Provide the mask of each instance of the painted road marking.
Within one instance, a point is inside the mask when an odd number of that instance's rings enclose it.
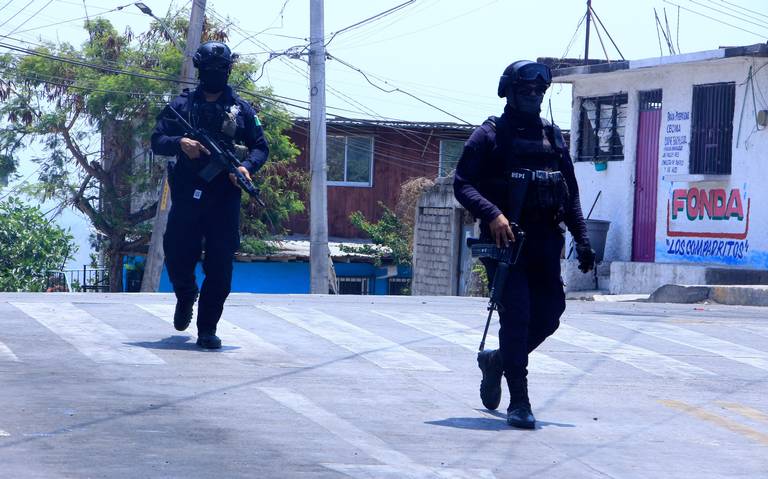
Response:
[[[449,371],[449,369],[427,357],[359,327],[330,315],[315,309],[303,309],[299,312],[294,312],[286,308],[262,305],[257,307],[294,325],[306,330],[364,358],[385,369],[398,369],[422,371]]]
[[[705,351],[745,364],[768,371],[768,354],[761,351],[683,328],[666,324],[644,321],[630,321],[622,320],[616,321],[612,320],[611,324],[618,324],[625,328],[672,342],[693,348]]]
[[[413,328],[474,352],[476,352],[482,334],[470,327],[439,315],[430,313],[411,313],[399,312],[392,314],[376,311],[371,312]],[[585,372],[569,364],[542,353],[535,351],[529,355],[529,364],[528,368],[531,372],[549,374],[586,374]],[[486,343],[488,349],[498,349],[498,338],[489,334]]]
[[[581,330],[570,325],[561,323],[559,328],[552,337],[557,340],[603,355],[654,375],[665,377],[691,377],[705,375],[714,375],[714,373],[647,349],[622,343],[616,340]]]
[[[768,415],[762,411],[746,406],[736,403],[718,401],[717,404],[724,408],[735,412],[747,418],[766,423],[768,423]]]
[[[299,362],[292,358],[281,348],[266,341],[256,334],[223,319],[217,324],[217,335],[223,338],[226,346],[239,346],[232,349],[222,349],[221,354],[247,357],[261,361],[269,360],[287,366],[300,366]],[[173,324],[173,317],[175,309],[175,304],[159,303],[151,303],[149,304],[136,304],[138,307],[169,324]],[[186,332],[192,336],[195,328],[193,323]],[[193,318],[197,316],[197,302],[194,307]],[[234,344],[229,344],[230,339]]]
[[[709,422],[768,446],[768,435],[765,434],[739,423],[712,413],[707,411],[702,408],[685,403],[681,401],[671,400],[661,400],[660,403],[673,409],[678,410],[705,421]]]
[[[8,361],[19,362],[19,359],[8,346],[1,342],[0,343],[0,360],[4,360]]]
[[[466,471],[443,468],[431,468],[417,464],[405,454],[393,449],[380,438],[361,429],[317,405],[304,396],[284,388],[260,387],[259,389],[281,405],[310,420],[385,465],[384,466],[336,464],[322,464],[326,467],[341,472],[353,472],[355,477],[363,478],[382,477],[413,478],[423,479],[430,478],[495,478],[489,470]],[[395,471],[394,475],[387,476],[371,473]]]
[[[12,435],[6,431],[2,430],[0,430],[0,437],[9,437]]]
[[[89,358],[98,363],[141,364],[164,364],[163,360],[146,349],[128,344],[130,340],[119,331],[70,303],[31,303],[11,302],[10,304],[34,319]]]

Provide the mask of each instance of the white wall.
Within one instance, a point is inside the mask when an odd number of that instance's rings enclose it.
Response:
[[[628,93],[629,104],[624,143],[624,161],[610,162],[606,171],[597,172],[592,163],[575,163],[581,191],[582,206],[586,214],[598,191],[603,191],[592,217],[611,221],[605,259],[611,261],[630,261],[632,256],[632,238],[639,92],[661,88],[663,92],[663,106],[660,132],[656,238],[656,262],[710,263],[759,268],[768,268],[768,217],[760,208],[768,199],[768,190],[764,186],[768,180],[768,131],[756,131],[756,110],[768,109],[768,68],[766,59],[742,57],[582,76],[574,79],[573,125],[571,151],[575,158],[578,135],[578,109],[581,97],[600,96],[623,92]],[[693,177],[689,175],[690,120],[681,119],[692,111],[692,85],[735,81],[736,91],[731,175],[724,177]],[[667,225],[668,213],[675,191],[693,189],[724,189],[727,195],[738,193],[743,207],[744,218],[710,219],[706,213],[703,218],[688,219],[686,207]],[[679,164],[664,162],[665,140],[669,136],[685,136]],[[751,83],[747,81],[750,65],[755,72],[755,101],[753,106]],[[747,220],[749,224],[746,238],[737,238],[747,230]],[[742,121],[742,104],[746,105]],[[686,204],[678,198],[677,205]],[[680,132],[675,133],[676,126],[680,126]],[[673,125],[668,134],[667,125]]]

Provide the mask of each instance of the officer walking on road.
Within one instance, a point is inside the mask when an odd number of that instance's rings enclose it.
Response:
[[[495,409],[500,405],[502,375],[506,377],[510,398],[507,417],[508,425],[528,429],[536,428],[528,395],[527,378],[528,355],[558,329],[560,317],[565,309],[565,297],[560,272],[560,260],[564,242],[564,232],[560,225],[563,221],[575,239],[579,268],[585,273],[594,268],[595,256],[587,236],[573,165],[559,128],[540,118],[541,103],[551,82],[551,70],[543,64],[522,60],[511,64],[504,71],[498,86],[498,96],[507,100],[501,117],[491,117],[474,131],[466,143],[455,173],[454,192],[457,200],[481,222],[481,240],[494,242],[500,247],[513,246],[515,223],[527,234],[517,265],[511,267],[503,293],[500,313],[499,350],[483,350],[478,356],[478,363],[483,375],[480,388],[482,403],[489,409]],[[498,265],[495,261],[483,258],[488,277],[491,282]],[[524,177],[524,182],[512,181]]]
[[[212,137],[229,148],[242,152],[242,173],[249,179],[267,161],[268,149],[260,123],[252,106],[237,96],[227,84],[235,58],[226,44],[212,41],[201,44],[193,58],[194,65],[198,70],[199,85],[191,92],[186,90],[172,101],[159,116],[151,140],[154,154],[177,157],[177,162],[169,164],[168,174],[172,203],[163,240],[166,266],[177,300],[173,324],[178,331],[186,330],[192,320],[193,306],[199,295],[197,324],[198,334],[197,345],[207,349],[219,349],[222,341],[216,336],[217,324],[222,314],[224,302],[230,293],[234,253],[239,246],[239,221],[241,192],[233,176],[224,169],[208,183],[198,175],[209,164],[211,152],[199,142],[185,135],[185,130],[169,107],[175,109],[193,126],[204,130]],[[203,262],[204,280],[199,291],[195,276],[195,267],[205,249]]]

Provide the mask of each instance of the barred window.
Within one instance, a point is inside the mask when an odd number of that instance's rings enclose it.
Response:
[[[627,114],[627,108],[628,98],[627,94],[618,94],[609,96],[582,98],[580,107],[579,136],[577,147],[577,161],[615,161],[624,159],[624,138]]]
[[[369,277],[338,276],[337,279],[337,286],[338,294],[357,295],[367,295],[370,293],[369,288]]]
[[[388,283],[388,295],[410,295],[411,285],[411,278],[393,277],[395,278],[389,278]]]
[[[691,124],[690,160],[689,167],[691,174],[730,174],[732,149],[733,125],[735,102],[735,82],[700,85],[694,85]]]
[[[448,176],[456,167],[463,151],[464,143],[463,141],[449,140],[440,140],[439,163],[439,176],[442,177]]]

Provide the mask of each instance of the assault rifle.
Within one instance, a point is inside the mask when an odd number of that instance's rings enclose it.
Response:
[[[208,183],[223,170],[227,170],[231,174],[233,174],[239,187],[251,196],[260,206],[264,207],[265,203],[260,199],[260,191],[238,168],[243,165],[233,152],[212,137],[202,129],[195,128],[175,109],[168,104],[168,107],[176,116],[185,130],[187,136],[201,143],[207,150],[211,152],[209,164],[200,171],[199,176]]]
[[[471,238],[467,238],[467,245],[470,249],[472,257],[479,258],[489,258],[498,262],[491,286],[488,307],[488,315],[482,339],[479,348],[480,353],[484,350],[485,342],[494,310],[503,311],[504,307],[501,301],[504,289],[509,272],[510,267],[516,264],[519,258],[525,239],[525,234],[517,225],[512,224],[513,232],[516,240],[508,246],[500,248],[491,243],[482,243],[479,239]]]

